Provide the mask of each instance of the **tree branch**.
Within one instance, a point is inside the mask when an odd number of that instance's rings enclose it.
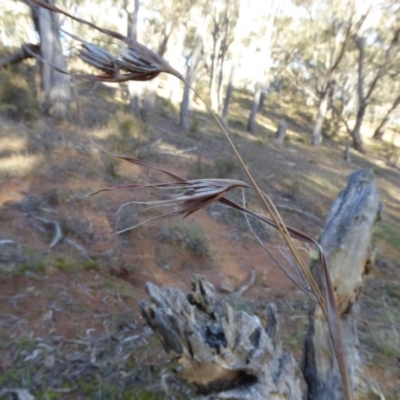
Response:
[[[1,58],[0,59],[0,68],[5,68],[11,65],[16,64],[28,58],[34,58],[34,54],[40,54],[40,49],[38,45],[32,44],[23,44],[20,49],[13,53],[8,55]]]

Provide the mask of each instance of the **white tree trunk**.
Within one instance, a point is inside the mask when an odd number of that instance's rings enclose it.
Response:
[[[314,146],[318,146],[322,144],[323,137],[322,134],[322,129],[324,120],[327,112],[328,104],[328,97],[327,92],[325,92],[322,97],[319,105],[317,117],[312,136],[312,143]]]
[[[184,88],[183,97],[180,109],[180,125],[181,129],[185,131],[189,130],[190,124],[189,117],[190,105],[193,94],[191,89],[189,89],[188,85],[193,86],[197,75],[197,71],[201,60],[201,51],[203,44],[203,39],[206,28],[208,17],[206,12],[207,4],[206,4],[203,11],[201,20],[198,22],[198,26],[196,31],[195,44],[187,64],[186,80],[188,84]]]
[[[128,19],[127,30],[127,36],[133,40],[137,41],[138,20],[140,3],[139,0],[135,0],[132,2],[125,1],[125,10],[127,14]],[[141,98],[143,94],[144,85],[134,81],[128,81],[129,107],[130,112],[138,116],[142,116]]]
[[[226,90],[226,94],[224,102],[224,104],[221,121],[225,127],[228,127],[228,118],[230,103],[232,98],[233,88],[233,84],[235,73],[236,68],[236,64],[234,61],[232,66]]]
[[[269,14],[268,16],[266,33],[263,39],[264,43],[262,43],[260,51],[257,58],[258,58],[259,70],[256,78],[254,95],[253,98],[253,102],[247,124],[247,130],[252,133],[255,131],[256,115],[260,109],[260,102],[262,98],[262,92],[268,85],[269,76],[271,65],[271,60],[272,38],[273,30],[277,8],[277,2],[274,0],[269,1]]]
[[[69,76],[58,71],[54,68],[57,68],[66,72],[67,68],[59,37],[59,26],[57,14],[41,7],[32,6],[33,19],[40,38],[40,51],[43,61],[40,65],[40,87],[38,91],[41,105],[44,112],[56,118],[66,118],[68,113],[71,98],[70,83]],[[54,0],[47,0],[49,4],[54,5]]]

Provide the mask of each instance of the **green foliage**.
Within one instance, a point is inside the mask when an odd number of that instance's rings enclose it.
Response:
[[[113,179],[118,178],[119,174],[119,172],[120,160],[115,158],[108,158],[104,160],[104,164],[103,169],[104,167],[104,174],[108,177],[115,178]]]
[[[210,256],[210,248],[208,239],[201,225],[195,222],[179,222],[169,226],[164,226],[160,229],[159,240],[165,242],[179,246],[183,249],[187,249],[193,252],[198,257],[206,257]]]
[[[199,123],[199,119],[195,117],[194,116],[191,120],[190,126],[188,134],[189,137],[195,139],[198,137]]]
[[[141,147],[146,142],[149,129],[149,125],[134,116],[134,115],[119,112],[108,124],[107,129],[111,134],[112,151],[117,154],[122,154],[133,157],[138,157]],[[112,169],[115,167],[107,167],[111,175],[117,174],[116,169]]]
[[[6,279],[28,274],[42,275],[46,273],[46,266],[45,259],[41,253],[28,248],[22,248],[11,244],[7,249],[3,244],[2,249],[3,263],[0,263],[0,279]]]
[[[389,222],[383,221],[378,224],[376,232],[376,235],[378,239],[389,244],[397,250],[400,251],[400,240],[399,229],[393,224]]]
[[[302,187],[304,186],[301,180],[297,179],[294,180],[293,179],[287,189],[288,193],[289,196],[294,199],[298,198],[302,193]]]
[[[194,179],[201,178],[216,178],[220,179],[233,178],[234,173],[237,171],[238,167],[237,165],[231,157],[220,156],[216,158],[212,164],[207,164],[203,162],[201,157],[197,158],[196,162],[191,165],[189,174],[190,178]]]
[[[100,269],[100,265],[96,262],[93,260],[87,260],[84,265],[84,268],[88,270],[96,270]]]
[[[38,118],[40,114],[37,100],[33,89],[30,82],[32,81],[29,76],[27,68],[18,66],[6,70],[2,70],[0,77],[0,112],[10,118],[15,119],[33,120]]]
[[[177,108],[171,100],[167,98],[162,97],[158,99],[161,105],[161,107],[160,112],[163,117],[168,117],[177,113]]]
[[[57,257],[53,264],[54,268],[64,272],[71,272],[75,270],[77,266],[77,264],[75,260],[65,257]]]

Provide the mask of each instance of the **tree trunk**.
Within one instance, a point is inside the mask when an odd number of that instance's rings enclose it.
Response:
[[[273,0],[269,1],[269,12],[265,37],[265,41],[261,47],[260,53],[257,58],[258,58],[259,70],[254,93],[253,102],[249,116],[247,126],[247,131],[253,133],[255,129],[255,120],[257,112],[261,109],[260,103],[262,101],[262,91],[267,87],[271,65],[271,59],[272,37],[275,20],[276,8],[277,2]]]
[[[378,140],[382,140],[384,133],[391,121],[391,119],[390,115],[386,114],[376,129],[373,135],[373,139]]]
[[[226,8],[226,12],[224,21],[225,25],[224,37],[221,46],[221,55],[219,65],[219,71],[217,85],[217,108],[219,112],[223,103],[223,88],[224,68],[227,55],[229,46],[229,24],[231,16],[231,11],[227,2]]]
[[[387,127],[390,123],[392,119],[392,114],[395,109],[400,105],[400,94],[395,100],[390,109],[389,109],[379,125],[376,129],[374,133],[373,138],[377,140],[381,140]]]
[[[272,303],[268,307],[267,314],[268,322],[265,328],[259,318],[242,311],[235,311],[228,303],[217,300],[214,287],[201,276],[195,275],[192,281],[192,292],[187,296],[178,290],[171,288],[160,288],[150,283],[146,283],[146,290],[151,300],[151,304],[141,300],[140,307],[147,324],[157,333],[166,352],[176,356],[180,367],[178,377],[206,400],[228,399],[237,400],[249,399],[254,400],[302,400],[301,391],[294,358],[291,354],[283,353],[280,338],[276,308]]]
[[[347,143],[345,147],[344,158],[345,161],[347,162],[351,162],[350,144],[351,143]]]
[[[219,58],[220,49],[221,49],[222,38],[219,31],[219,25],[217,22],[213,34],[213,38],[214,42],[210,74],[210,89],[211,107],[213,110],[218,112],[219,107],[218,94],[218,76],[217,72],[218,68]]]
[[[353,141],[353,148],[362,153],[363,149],[360,130],[365,114],[366,108],[366,104],[360,104],[359,107],[357,114],[356,121],[355,125],[351,133],[351,134]]]
[[[229,80],[227,86],[226,92],[226,96],[224,101],[224,105],[221,119],[224,126],[228,128],[228,120],[229,108],[232,96],[233,88],[233,84],[235,73],[236,65],[237,64],[233,63],[229,77]]]
[[[325,251],[335,293],[339,317],[341,322],[344,351],[347,361],[350,380],[356,398],[361,393],[366,393],[368,389],[364,381],[365,376],[358,349],[357,319],[359,308],[357,302],[363,286],[365,278],[371,268],[371,240],[375,223],[381,207],[378,199],[373,172],[369,170],[360,170],[349,175],[347,188],[342,191],[330,210],[320,242]],[[319,306],[315,305],[310,314],[310,324],[304,347],[303,373],[308,386],[308,400],[343,400],[342,386],[334,352],[329,335],[329,329],[325,318]]]
[[[267,93],[268,86],[265,86],[262,91],[261,94],[259,103],[257,112],[261,112],[264,106],[265,100],[267,96],[266,91]]]
[[[197,29],[194,47],[191,55],[188,61],[188,64],[186,76],[186,80],[188,84],[184,86],[183,98],[180,109],[180,126],[183,131],[189,130],[190,124],[189,117],[189,113],[192,94],[192,90],[188,86],[192,86],[196,78],[197,74],[198,67],[200,63],[201,57],[201,51],[203,43],[203,34],[205,30],[206,20],[206,16],[203,12],[202,22],[201,20]]]
[[[255,118],[259,108],[259,106],[262,90],[262,86],[261,82],[257,82],[254,94],[253,101],[247,125],[247,131],[251,133],[254,133],[256,124]]]
[[[278,143],[282,144],[284,140],[287,128],[287,124],[285,120],[281,120],[278,125],[278,127],[275,138]]]
[[[168,43],[174,30],[176,26],[176,22],[174,21],[166,21],[163,28],[163,36],[158,48],[158,54],[162,57],[164,57],[168,47]]]
[[[323,138],[322,133],[322,129],[324,120],[327,112],[329,99],[328,98],[328,91],[325,91],[322,96],[319,105],[317,117],[312,136],[312,145],[315,146],[320,146],[322,143]]]
[[[140,104],[141,94],[142,96],[144,85],[138,85],[138,83],[133,81],[128,81],[129,105],[129,111],[137,116],[142,116],[142,109]],[[138,16],[140,4],[139,0],[134,0],[133,10],[129,12],[127,1],[125,1],[125,10],[127,14],[128,19],[127,30],[127,36],[133,40],[137,41],[138,22]]]
[[[43,111],[47,114],[57,118],[66,118],[68,113],[71,98],[70,83],[69,76],[56,70],[55,68],[67,72],[67,68],[59,37],[59,26],[57,14],[50,11],[42,7],[32,6],[32,16],[35,26],[40,38],[40,52],[43,62],[40,62],[40,86],[38,89],[39,98]],[[49,4],[54,5],[54,0],[46,0]]]

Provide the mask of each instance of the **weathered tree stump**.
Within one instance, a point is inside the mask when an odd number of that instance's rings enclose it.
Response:
[[[146,285],[152,304],[142,301],[140,305],[144,317],[152,329],[157,332],[166,351],[176,354],[181,368],[177,375],[181,380],[193,388],[203,399],[260,400],[272,399],[277,400],[301,400],[300,384],[293,355],[282,353],[279,337],[275,305],[270,305],[267,327],[263,327],[259,318],[242,311],[236,311],[228,304],[217,300],[214,287],[201,276],[196,275],[192,280],[192,293],[186,296],[180,291],[172,288],[160,288],[150,283]]]
[[[378,217],[381,207],[378,199],[373,172],[369,170],[360,170],[349,175],[347,188],[342,191],[330,210],[320,242],[325,251],[331,276],[335,291],[340,321],[341,321],[344,350],[347,360],[351,384],[353,388],[355,399],[360,398],[367,392],[364,376],[362,370],[362,362],[358,350],[357,317],[359,308],[356,303],[362,289],[365,278],[371,268],[371,241],[374,225]],[[310,313],[310,326],[305,342],[303,373],[308,386],[308,400],[343,400],[342,384],[329,334],[328,326],[320,308],[317,304]]]
[[[346,145],[344,155],[344,160],[347,162],[351,162],[350,144],[349,141]]]
[[[286,133],[287,128],[287,124],[285,120],[284,119],[279,122],[276,134],[275,139],[278,143],[282,144],[284,140]]]

